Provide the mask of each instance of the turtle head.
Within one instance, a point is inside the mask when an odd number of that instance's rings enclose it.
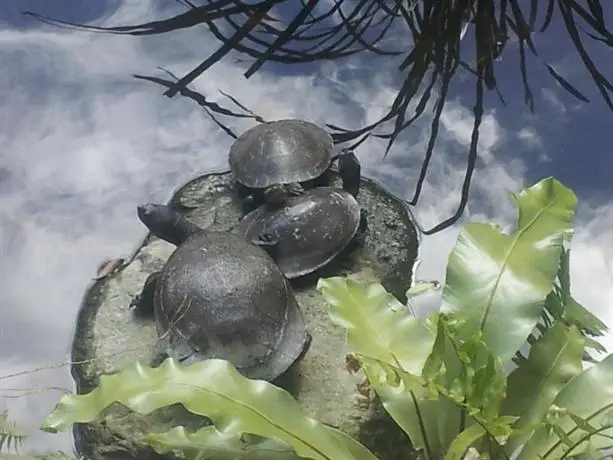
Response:
[[[276,184],[269,187],[264,190],[264,199],[267,205],[273,209],[278,208],[284,205],[288,197],[286,189],[283,184]]]
[[[276,232],[264,231],[251,240],[252,243],[264,250],[274,259],[280,242],[280,237]]]
[[[173,212],[168,206],[150,203],[137,206],[137,213],[140,220],[152,231],[162,225],[173,220]]]
[[[189,236],[201,230],[198,226],[188,221],[181,213],[167,205],[148,203],[146,204],[137,206],[137,212],[140,220],[155,236],[176,245],[183,243]]]
[[[290,183],[286,184],[275,184],[268,187],[264,190],[264,199],[267,205],[273,208],[279,208],[286,204],[289,197],[302,195],[304,193],[304,189],[300,183]]]

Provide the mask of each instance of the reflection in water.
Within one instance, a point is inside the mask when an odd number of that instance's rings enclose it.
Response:
[[[68,357],[74,320],[81,298],[102,259],[127,256],[144,234],[136,215],[136,203],[165,201],[173,189],[198,172],[226,164],[230,140],[190,99],[162,97],[160,87],[132,79],[131,74],[153,72],[160,63],[179,75],[187,72],[216,43],[203,41],[203,30],[192,29],[164,37],[139,38],[69,32],[45,25],[21,30],[10,23],[0,33],[0,61],[6,63],[0,75],[0,294],[0,375],[63,363]],[[536,73],[535,86],[536,116],[526,113],[516,77],[508,77],[512,84],[508,107],[485,112],[479,144],[480,154],[466,217],[482,219],[496,215],[505,226],[513,223],[514,213],[506,194],[553,171],[574,171],[560,179],[577,189],[583,204],[572,257],[575,295],[611,323],[613,284],[607,265],[606,248],[612,247],[608,180],[586,152],[558,155],[561,147],[577,137],[591,151],[603,147],[589,144],[592,138],[611,141],[607,121],[611,115],[600,103],[578,104],[546,76]],[[227,91],[267,119],[295,117],[355,128],[380,118],[396,95],[391,79],[398,63],[383,58],[364,61],[355,56],[342,63],[330,62],[302,74],[281,76],[265,68],[247,82],[241,77],[247,65],[229,59],[218,64],[191,86],[219,103],[227,102],[216,90]],[[460,81],[442,114],[439,141],[416,213],[424,227],[431,227],[456,211],[472,126],[471,104]],[[41,434],[35,430],[60,393],[52,390],[25,398],[6,398],[16,393],[10,389],[73,388],[66,366],[0,380],[0,408],[9,407],[15,419],[33,433],[26,448],[70,450],[70,436]],[[403,133],[384,162],[385,142],[370,138],[357,151],[366,174],[380,177],[401,196],[412,196],[430,130],[429,120],[425,118]],[[457,235],[457,226],[424,238],[419,279],[443,279],[446,257]],[[125,1],[105,23],[114,24],[153,18],[157,13],[150,0]],[[253,125],[251,120],[234,120],[233,129],[238,133]],[[507,43],[502,64],[517,52],[517,44]],[[596,119],[589,130],[576,131],[573,123]],[[598,187],[599,201],[590,207],[593,187]],[[564,57],[567,50],[553,50]]]
[[[23,225],[14,220],[5,212],[0,212],[0,252],[3,258],[9,259],[15,264],[19,264],[23,248],[26,243],[26,235],[24,231]],[[8,270],[8,265],[2,265],[0,268],[0,274],[5,275],[4,270]]]
[[[580,55],[583,68],[611,110],[613,106],[610,96],[613,86],[592,60],[588,48],[595,43],[605,47],[613,46],[602,6],[596,1],[583,8],[562,2],[538,9],[535,2],[526,12],[518,0],[501,2],[496,12],[493,2],[415,2],[410,5],[399,2],[392,8],[383,4],[366,5],[342,0],[321,5],[311,1],[300,9],[288,10],[290,2],[282,1],[253,5],[241,3],[224,10],[221,4],[197,5],[190,2],[180,2],[186,9],[155,21],[136,20],[136,24],[116,26],[79,24],[64,17],[54,17],[30,10],[24,14],[54,25],[91,31],[142,36],[163,34],[206,24],[221,46],[187,74],[179,77],[164,68],[173,80],[163,80],[158,77],[134,76],[161,84],[166,88],[164,95],[172,98],[178,94],[192,98],[202,106],[209,116],[231,135],[232,131],[218,122],[210,111],[228,115],[228,109],[207,103],[204,96],[186,87],[235,49],[254,59],[243,73],[246,78],[253,76],[267,63],[300,64],[343,59],[348,56],[402,58],[398,61],[402,84],[397,86],[394,100],[379,117],[355,129],[329,124],[335,142],[350,148],[356,148],[379,128],[389,124],[389,133],[376,135],[387,140],[386,156],[398,137],[420,119],[428,107],[432,108],[431,131],[411,205],[418,203],[436,144],[446,103],[454,83],[462,77],[473,85],[473,119],[464,179],[459,206],[453,215],[434,226],[423,230],[425,235],[434,234],[456,223],[466,209],[472,177],[476,164],[487,91],[497,95],[501,103],[506,104],[497,77],[502,50],[509,41],[514,41],[519,55],[519,72],[522,86],[515,91],[523,94],[523,102],[533,113],[535,105],[534,93],[528,76],[527,51],[567,93],[581,102],[589,102],[587,96],[554,66],[543,59],[534,36],[552,29],[554,15],[560,17],[569,46]],[[226,36],[214,21],[221,19],[233,25],[233,30]],[[261,121],[260,116],[245,108],[254,119]],[[585,32],[591,43],[586,43],[579,30]],[[270,21],[273,17],[284,26],[279,27]],[[472,41],[464,40],[470,28]],[[245,107],[228,95],[234,104]],[[578,30],[577,20],[584,25]]]
[[[0,21],[12,28],[27,29],[35,29],[40,27],[40,23],[27,16],[23,15],[23,10],[32,10],[40,12],[42,14],[52,14],[60,13],[69,20],[73,21],[86,22],[95,21],[110,15],[120,6],[122,0],[108,0],[92,2],[86,2],[78,0],[55,0],[52,2],[45,0],[4,0],[0,6]]]

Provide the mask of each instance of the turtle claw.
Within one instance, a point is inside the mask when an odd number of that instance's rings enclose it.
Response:
[[[339,171],[343,184],[343,189],[355,197],[357,197],[360,188],[361,176],[361,165],[353,150],[347,150],[340,155],[338,160],[339,162]]]
[[[129,308],[134,311],[135,315],[141,317],[151,317],[154,312],[154,300],[156,284],[160,276],[160,272],[154,272],[146,279],[141,293],[133,297],[132,301],[130,303]]]
[[[135,317],[139,319],[148,319],[152,318],[154,314],[153,309],[153,305],[147,303],[146,295],[142,294],[137,294],[139,295],[134,296],[129,304],[129,308],[132,312]]]
[[[140,306],[141,301],[142,297],[139,293],[138,295],[134,296],[131,301],[129,305],[129,309],[134,310],[134,309],[138,309]]]
[[[305,191],[301,184],[297,183],[290,183],[285,186],[285,191],[288,196],[298,196],[302,195],[306,192]]]

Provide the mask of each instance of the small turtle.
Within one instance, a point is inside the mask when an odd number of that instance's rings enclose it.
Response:
[[[295,278],[309,274],[326,265],[331,261],[357,237],[362,237],[367,226],[366,211],[361,209],[355,198],[349,193],[339,188],[327,187],[320,187],[309,190],[298,196],[290,196],[283,207],[272,209],[266,206],[261,206],[244,216],[239,223],[237,232],[254,244],[265,245],[287,278]]]
[[[329,169],[333,162],[338,160],[339,172],[343,182],[343,188],[355,196],[359,193],[361,169],[360,162],[352,151],[348,150],[333,155],[334,142],[330,134],[314,123],[295,119],[284,119],[271,122],[263,123],[248,130],[238,137],[232,145],[229,154],[229,163],[231,171],[237,183],[239,194],[253,209],[264,202],[274,207],[280,207],[289,196],[300,195],[305,188],[329,185]]]
[[[287,370],[294,362],[302,358],[310,346],[311,336],[306,330],[304,318],[288,281],[267,252],[236,234],[205,230],[188,221],[181,213],[165,205],[147,204],[138,207],[138,216],[154,235],[177,246],[161,271],[151,274],[147,279],[140,295],[136,296],[131,305],[141,315],[154,314],[159,334],[167,337],[167,354],[185,362],[214,358],[229,360],[244,376],[272,381]]]

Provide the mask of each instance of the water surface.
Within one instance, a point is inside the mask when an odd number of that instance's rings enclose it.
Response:
[[[14,418],[31,432],[27,449],[72,449],[69,435],[46,435],[35,430],[61,393],[50,387],[73,388],[66,365],[75,318],[82,297],[101,259],[128,255],[146,232],[136,217],[136,203],[166,200],[175,188],[196,173],[225,165],[231,139],[213,124],[191,100],[165,98],[159,86],[132,79],[131,73],[156,74],[159,64],[180,75],[195,67],[216,46],[203,27],[163,36],[139,38],[77,32],[43,25],[19,14],[25,8],[71,20],[117,25],[165,17],[170,10],[180,11],[180,4],[149,0],[108,0],[93,2],[73,0],[4,0],[0,5],[0,179],[0,376],[0,409],[9,408]],[[515,214],[506,193],[553,174],[579,194],[580,208],[572,255],[573,288],[577,298],[613,324],[613,284],[607,263],[613,246],[609,146],[613,144],[612,115],[600,98],[558,23],[549,33],[534,37],[543,57],[568,79],[579,85],[592,102],[582,104],[555,84],[537,60],[532,60],[530,73],[536,108],[531,114],[523,103],[516,45],[508,43],[498,76],[508,104],[503,107],[492,93],[487,98],[489,109],[482,128],[479,167],[475,174],[467,219],[497,218],[501,223],[512,223]],[[247,82],[241,77],[246,65],[231,58],[217,64],[192,87],[225,104],[218,90],[225,90],[268,119],[296,117],[356,128],[380,116],[393,99],[399,79],[395,61],[358,57],[342,62],[289,68],[271,64]],[[439,143],[416,216],[428,228],[455,211],[471,132],[472,83],[465,79],[456,83],[443,117]],[[358,150],[365,174],[379,177],[398,193],[411,197],[428,136],[430,121],[427,116],[405,134],[384,162],[382,145],[372,140]],[[446,258],[457,236],[458,226],[424,239],[421,277],[443,279]],[[613,76],[613,64],[605,50],[592,45],[593,56],[603,74]],[[253,125],[249,120],[231,122],[238,133]],[[11,374],[38,368],[47,369],[6,379]],[[17,397],[15,389],[32,389],[32,395]]]

